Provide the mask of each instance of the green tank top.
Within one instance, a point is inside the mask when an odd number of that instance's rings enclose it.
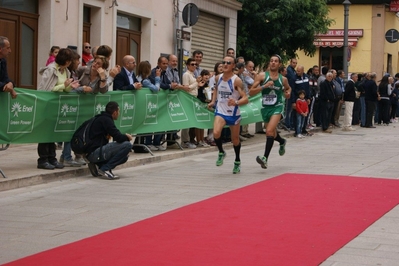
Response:
[[[284,89],[283,82],[283,78],[281,74],[280,73],[277,79],[273,81],[274,85],[268,88],[266,88],[262,89],[262,104],[264,107],[271,106],[278,106],[283,105],[283,87]],[[262,86],[266,84],[271,79],[268,72],[266,70],[265,74],[265,78],[263,84],[262,82]]]

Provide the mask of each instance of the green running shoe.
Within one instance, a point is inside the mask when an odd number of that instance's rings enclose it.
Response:
[[[221,166],[223,163],[224,158],[226,157],[226,153],[224,152],[219,152],[217,161],[216,162],[216,166]]]
[[[256,161],[260,164],[263,169],[267,169],[267,158],[263,156],[261,157],[262,156],[257,156],[256,159]]]
[[[279,153],[280,156],[283,156],[285,153],[285,146],[287,141],[288,140],[284,139],[284,143],[282,144],[280,144]]]
[[[239,161],[235,161],[234,163],[233,174],[236,174],[240,172],[240,166],[241,162]]]

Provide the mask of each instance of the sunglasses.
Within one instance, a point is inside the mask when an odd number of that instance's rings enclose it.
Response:
[[[189,65],[193,66],[197,66],[197,64],[196,63],[192,63]]]
[[[91,49],[91,46],[85,46],[85,49]]]
[[[225,64],[230,65],[233,63],[230,61],[222,61],[223,66]]]

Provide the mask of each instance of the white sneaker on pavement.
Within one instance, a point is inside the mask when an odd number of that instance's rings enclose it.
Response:
[[[158,148],[156,146],[152,145],[147,145],[148,148],[152,151],[158,151]]]
[[[198,147],[194,144],[189,142],[184,142],[181,146],[184,148],[194,149]]]
[[[161,151],[165,151],[166,149],[164,146],[160,145],[159,146],[155,146],[156,149],[157,147],[157,150]]]

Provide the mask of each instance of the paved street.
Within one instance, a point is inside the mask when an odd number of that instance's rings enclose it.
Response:
[[[258,134],[250,140],[243,142],[241,159],[242,163],[241,174],[232,175],[234,152],[229,144],[224,165],[216,168],[215,163],[217,153],[214,148],[202,148],[202,151],[168,151],[163,156],[170,156],[165,160],[162,156],[138,155],[150,159],[137,165],[131,162],[137,154],[133,154],[129,160],[131,167],[117,168],[114,172],[120,176],[119,180],[110,181],[91,177],[86,171],[80,170],[73,172],[69,168],[63,172],[71,178],[57,179],[53,182],[2,191],[0,193],[0,234],[2,240],[0,244],[0,263],[6,262],[129,224],[238,188],[288,172],[326,174],[398,179],[399,148],[397,142],[399,127],[397,123],[389,126],[378,126],[374,129],[359,128],[354,132],[344,132],[339,129],[334,129],[332,134],[317,133],[313,136],[302,139],[289,137],[285,156],[279,156],[277,142],[272,151],[267,170],[262,169],[255,161],[255,156],[263,154],[265,137]],[[398,265],[399,257],[399,207],[397,206],[331,257],[321,265]],[[12,176],[11,166],[7,163],[8,175]],[[0,153],[2,159],[13,151]],[[30,164],[35,166],[36,157],[32,157]],[[178,153],[182,156],[171,156]]]

